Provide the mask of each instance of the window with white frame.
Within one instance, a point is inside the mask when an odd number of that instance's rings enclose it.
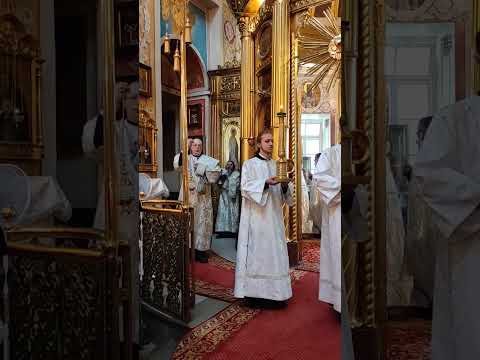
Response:
[[[301,121],[302,149],[303,166],[305,170],[311,171],[314,167],[314,159],[316,154],[331,146],[331,121],[330,114],[302,114]]]

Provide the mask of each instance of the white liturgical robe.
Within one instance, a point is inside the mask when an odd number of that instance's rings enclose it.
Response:
[[[243,197],[238,240],[234,295],[238,298],[249,297],[283,301],[289,299],[292,295],[291,282],[289,272],[289,262],[282,207],[284,203],[292,206],[291,183],[288,190],[284,195],[280,184],[265,189],[265,183],[268,178],[276,175],[276,160],[265,160],[258,155],[242,164],[241,191]]]
[[[341,264],[341,145],[336,145],[323,152],[318,161],[313,177],[313,185],[319,192],[322,205],[322,223],[321,236],[320,257],[319,300],[333,305],[336,311],[341,312],[341,279],[342,275]]]
[[[302,171],[301,185],[302,183],[302,232],[306,234],[314,232],[313,231],[313,222],[310,216],[310,204],[309,193],[307,183],[305,179],[305,176]]]
[[[434,284],[434,299],[432,341],[432,360],[463,360],[480,359],[480,342],[478,341],[480,332],[480,289],[478,282],[480,271],[480,145],[478,138],[480,131],[480,97],[474,96],[445,108],[434,117],[416,161],[414,175],[420,186],[425,201],[432,210],[432,220],[438,228],[440,236],[436,239],[436,266]]]
[[[131,214],[138,214],[138,173],[136,167],[138,160],[138,127],[125,119],[115,121],[116,166],[115,170],[119,180],[118,202],[121,203],[117,206],[119,219],[118,224],[118,231],[121,238],[129,241],[131,265],[130,274],[132,281],[132,288],[136,290],[131,291],[133,338],[135,342],[139,343],[139,311],[140,307],[139,288],[140,254],[138,240],[138,218]],[[103,160],[103,146],[95,149],[94,140],[94,135],[98,117],[96,117],[85,124],[82,139],[83,150],[88,156],[96,157],[99,161],[99,194],[94,224],[95,229],[105,230],[105,194]]]
[[[218,165],[219,161],[205,155],[197,157],[189,154],[188,159],[189,187],[189,201],[194,210],[194,245],[196,250],[202,251],[206,251],[210,249],[211,242],[211,238],[213,231],[213,214],[211,190],[211,184],[208,183],[205,172],[215,170],[222,171]],[[178,171],[182,170],[179,164],[180,154],[176,154],[174,161],[174,168]],[[183,197],[183,182],[179,196],[180,201]]]
[[[413,287],[413,279],[406,272],[406,268],[404,260],[405,250],[405,229],[402,214],[398,189],[391,169],[390,159],[386,157],[386,201],[387,209],[386,213],[387,237],[386,241],[387,259],[387,306],[406,306],[410,305],[410,299]]]

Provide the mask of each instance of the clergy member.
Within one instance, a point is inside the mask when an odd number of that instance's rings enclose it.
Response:
[[[213,213],[211,191],[211,185],[207,178],[207,171],[216,171],[220,172],[219,161],[202,153],[203,149],[203,145],[202,140],[196,139],[189,141],[190,154],[188,155],[189,193],[190,204],[194,210],[194,235],[195,257],[197,262],[208,263],[208,256],[207,252],[210,248],[213,229]],[[174,159],[174,167],[177,171],[181,171],[183,154],[179,152]],[[180,191],[179,200],[183,199],[183,181]]]
[[[287,305],[286,301],[292,296],[291,282],[289,272],[289,260],[286,241],[282,207],[284,203],[292,206],[291,186],[279,183],[276,179],[276,161],[272,160],[273,142],[273,136],[270,129],[264,129],[257,138],[258,154],[243,163],[241,181],[241,192],[243,197],[238,240],[234,295],[238,298],[247,298],[248,305],[255,307],[279,308]]]
[[[218,183],[221,188],[221,190],[218,207],[215,231],[218,233],[230,233],[237,234],[238,230],[240,211],[240,172],[236,170],[235,163],[232,161],[228,161],[220,179]]]
[[[119,204],[116,206],[124,208],[118,211],[119,217],[119,227],[118,232],[122,240],[128,240],[130,250],[132,290],[129,295],[131,301],[133,341],[137,346],[139,342],[139,311],[140,307],[139,292],[139,265],[140,259],[138,237],[138,214],[135,209],[138,205],[138,176],[137,167],[139,159],[138,155],[138,82],[133,82],[129,84],[121,82],[115,85],[115,113],[116,117],[115,126],[115,164],[112,164],[119,180]],[[103,157],[104,137],[104,118],[102,112],[97,116],[85,124],[81,141],[85,153],[98,159],[99,179],[99,193],[94,224],[94,229],[105,230],[105,194]]]
[[[421,194],[421,190],[418,182],[414,175],[416,169],[411,167],[410,180],[408,186],[408,207],[406,239],[406,264],[409,271],[413,276],[414,281],[411,298],[411,304],[418,307],[431,308],[433,301],[433,296],[435,261],[435,251],[434,242],[437,237],[437,230],[434,224],[430,220],[431,214],[431,210],[427,205]],[[420,152],[424,139],[432,120],[432,116],[420,119],[417,129],[417,144]]]
[[[320,200],[322,204],[322,221],[321,236],[320,259],[319,300],[331,304],[337,312],[341,312],[341,205],[341,145],[335,145],[324,151],[319,158],[316,168],[313,174],[313,185],[319,192]]]
[[[480,289],[478,282],[480,271],[480,175],[480,144],[478,140],[480,129],[480,96],[473,96],[442,109],[433,119],[415,163],[414,175],[419,184],[423,197],[431,210],[432,221],[438,229],[440,234],[435,240],[435,269],[432,332],[432,360],[463,360],[480,359],[480,343],[477,338],[480,333]],[[480,63],[480,32],[477,36],[477,49],[476,60]]]
[[[301,192],[302,190],[302,233],[307,234],[311,234],[313,231],[313,222],[310,216],[310,198],[309,191],[307,183],[305,176],[305,171],[302,171],[301,185],[302,185]]]
[[[411,276],[407,274],[405,264],[405,230],[402,213],[399,191],[392,172],[390,158],[390,152],[386,157],[386,214],[387,236],[386,241],[387,263],[387,306],[409,306],[413,285],[413,280]],[[387,147],[389,150],[389,143]]]
[[[313,183],[313,174],[312,179],[310,187],[310,196],[309,213],[309,217],[312,222],[312,233],[319,234],[321,233],[322,215],[322,207],[321,198],[319,190]],[[321,153],[317,153],[314,158],[314,166],[316,167],[318,163]]]

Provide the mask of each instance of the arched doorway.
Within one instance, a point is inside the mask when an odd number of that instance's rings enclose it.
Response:
[[[173,158],[180,150],[180,74],[174,71],[174,55],[178,40],[171,40],[171,52],[165,55],[162,45],[161,66],[161,93],[162,102],[161,113],[162,131],[157,142],[162,145],[160,151],[163,158],[163,178],[170,191],[170,199],[177,200],[181,182],[179,174],[173,169]],[[204,143],[204,148],[208,149],[208,135],[210,95],[205,64],[194,46],[190,45],[187,49],[187,82],[188,98],[187,102],[188,130],[189,137],[201,138]]]

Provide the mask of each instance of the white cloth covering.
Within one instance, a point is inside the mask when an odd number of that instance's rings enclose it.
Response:
[[[54,218],[65,223],[72,217],[72,210],[71,205],[58,183],[54,178],[47,176],[30,176],[31,190],[31,203],[22,222],[24,224],[32,224],[39,221],[52,221]]]
[[[246,161],[242,166],[241,192],[243,197],[238,240],[234,296],[238,298],[249,297],[283,301],[289,299],[292,295],[291,282],[289,272],[289,262],[282,208],[284,204],[292,205],[291,188],[291,183],[288,190],[284,195],[280,184],[265,189],[266,179],[276,175],[276,162],[272,160],[266,160],[255,157]]]
[[[433,119],[415,164],[414,175],[419,184],[424,199],[432,211],[432,221],[439,230],[439,236],[435,239],[436,257],[436,267],[434,285],[434,302],[432,332],[432,360],[468,360],[480,358],[480,343],[477,338],[480,333],[480,315],[478,278],[480,273],[480,160],[480,144],[477,137],[480,132],[480,97],[474,96],[445,108]]]
[[[342,275],[341,264],[341,145],[336,145],[323,152],[319,159],[315,170],[313,174],[313,185],[319,192],[320,198],[322,205],[322,221],[320,255],[319,300],[333,305],[336,311],[341,312],[341,279]]]

